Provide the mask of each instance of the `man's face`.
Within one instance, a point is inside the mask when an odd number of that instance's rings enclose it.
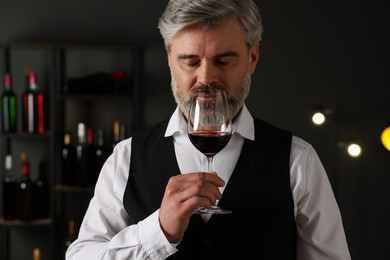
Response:
[[[179,31],[173,39],[168,56],[172,79],[172,88],[174,96],[182,111],[186,111],[186,107],[190,98],[192,90],[207,85],[212,85],[226,90],[229,99],[232,116],[235,116],[241,108],[249,91],[250,83],[250,79],[255,69],[259,55],[259,45],[257,44],[249,50],[242,30],[237,20],[232,18],[224,24],[218,27],[208,30],[203,29],[199,27],[190,27]]]

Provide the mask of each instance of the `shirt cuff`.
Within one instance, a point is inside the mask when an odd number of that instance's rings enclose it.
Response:
[[[144,220],[139,222],[138,236],[143,247],[148,253],[152,259],[164,259],[178,251],[174,244],[170,243],[165,236],[160,226],[159,220],[158,215],[159,217],[159,209],[152,214]]]

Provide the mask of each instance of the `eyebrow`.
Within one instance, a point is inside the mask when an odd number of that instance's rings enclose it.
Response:
[[[229,51],[227,52],[226,52],[215,55],[215,58],[232,57],[237,57],[240,55],[237,52],[233,51]],[[180,60],[190,59],[194,58],[198,58],[199,56],[200,55],[190,54],[181,54],[180,56],[179,54],[177,58]]]

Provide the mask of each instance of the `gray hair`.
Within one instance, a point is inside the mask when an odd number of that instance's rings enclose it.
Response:
[[[185,28],[192,25],[200,26],[205,29],[212,28],[222,24],[232,17],[236,17],[242,26],[246,39],[247,43],[250,47],[261,41],[261,36],[263,30],[259,11],[253,0],[170,0],[164,12],[159,21],[158,27],[162,36],[163,37],[166,49],[169,51],[172,39],[175,37],[176,33]]]

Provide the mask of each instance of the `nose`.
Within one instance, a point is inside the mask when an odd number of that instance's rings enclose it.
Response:
[[[218,68],[210,62],[202,62],[201,67],[200,65],[197,79],[198,83],[202,84],[203,85],[209,85],[216,84],[218,80]]]

